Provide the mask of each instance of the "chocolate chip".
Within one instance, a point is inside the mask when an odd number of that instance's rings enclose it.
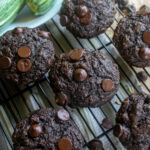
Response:
[[[55,100],[58,105],[62,106],[66,106],[67,104],[67,99],[66,95],[65,95],[61,93],[57,93],[55,97]]]
[[[150,60],[150,48],[146,47],[142,48],[141,48],[139,52],[140,57],[144,60]]]
[[[62,110],[58,110],[56,116],[57,114],[57,118],[62,121],[66,121],[70,120],[70,116],[68,112],[64,109],[60,109]]]
[[[139,9],[138,14],[140,14],[146,16],[150,13],[150,8],[145,5],[144,5]]]
[[[7,68],[11,67],[12,62],[10,58],[6,56],[4,56],[0,58],[0,69],[9,69]]]
[[[32,67],[31,62],[29,59],[20,59],[17,64],[17,67],[20,72],[27,72],[31,70],[31,65]]]
[[[93,15],[89,12],[86,14],[87,15],[82,18],[80,18],[80,22],[83,24],[87,25],[88,24],[92,21]]]
[[[62,26],[66,26],[69,22],[69,20],[67,16],[66,15],[62,15],[60,19],[60,22]]]
[[[102,150],[103,148],[103,144],[99,139],[95,139],[91,141],[88,143],[88,145],[89,149],[92,150]]]
[[[58,141],[58,146],[59,150],[72,150],[72,143],[70,139],[69,138],[65,138],[65,137],[61,139]]]
[[[33,125],[29,128],[29,132],[28,130],[30,136],[33,137],[37,137],[41,134],[42,130],[42,127],[40,125],[36,124],[34,125]]]
[[[123,129],[121,125],[122,124],[117,124],[114,128],[113,132],[115,136],[119,138],[120,137],[121,137],[123,133]]]
[[[141,71],[137,74],[138,79],[142,81],[146,81],[148,79],[148,75],[145,73],[147,72]]]
[[[82,81],[86,80],[87,76],[87,74],[86,70],[82,69],[77,69],[74,73],[74,79],[79,82]]]
[[[88,10],[87,6],[86,6],[83,4],[77,7],[77,11],[76,11],[79,17],[84,17],[88,12]]]
[[[150,31],[145,31],[143,35],[143,41],[146,43],[150,44]]]
[[[45,31],[39,31],[39,36],[40,36],[46,39],[50,39],[50,33]]]
[[[29,47],[25,46],[21,46],[18,50],[18,56],[22,58],[27,58],[31,55],[31,51]]]
[[[102,122],[102,126],[106,129],[110,129],[114,126],[113,125],[112,121],[108,118],[104,118]]]
[[[84,51],[84,49],[78,49],[71,51],[70,55],[70,59],[76,61],[80,60],[80,58],[82,58]]]
[[[14,29],[14,33],[17,34],[23,33],[23,28],[19,27],[18,27]]]
[[[112,89],[114,88],[114,82],[110,79],[104,79],[102,82],[102,87],[105,92],[109,92],[113,90]]]

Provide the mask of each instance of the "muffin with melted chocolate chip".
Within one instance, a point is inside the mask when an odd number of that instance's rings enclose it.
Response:
[[[21,28],[17,28],[13,30],[8,32],[1,37],[0,38],[0,73],[1,77],[6,78],[4,79],[10,80],[18,84],[27,84],[31,82],[33,82],[39,79],[48,71],[52,61],[54,58],[54,48],[52,43],[50,39],[50,34],[49,32],[41,31],[38,29]]]
[[[150,95],[148,95],[144,93],[138,93],[130,96],[129,98],[125,99],[120,109],[117,114],[116,119],[116,125],[114,128],[114,135],[118,137],[122,144],[129,150],[149,150],[150,148]]]
[[[64,106],[69,105],[69,106],[74,108],[81,107],[97,107],[102,105],[111,100],[116,93],[117,92],[120,80],[119,72],[118,70],[118,66],[115,64],[110,60],[101,54],[100,51],[95,51],[91,52],[87,50],[83,49],[76,49],[66,54],[62,54],[53,62],[49,76],[50,78],[51,87],[52,87],[56,95],[55,99],[57,104]]]
[[[23,120],[19,122],[16,126],[15,130],[12,137],[13,141],[13,146],[14,150],[28,150],[26,149],[33,150],[82,150],[84,143],[83,138],[77,127],[74,123],[70,118],[70,114],[65,110],[63,109],[56,111],[50,108],[46,109],[44,109],[38,110],[32,113],[27,117]]]
[[[116,27],[115,33],[113,39],[116,47],[120,53],[123,58],[130,64],[128,65],[139,67],[145,67],[150,66],[150,8],[143,6],[137,13],[133,13],[127,16],[121,20],[117,28]]]
[[[115,5],[114,0],[65,0],[61,11],[61,16],[60,21],[62,26],[66,26],[66,28],[76,36],[78,36],[82,38],[88,38],[96,36],[100,34],[101,33],[105,32],[108,27],[113,23],[115,15]]]

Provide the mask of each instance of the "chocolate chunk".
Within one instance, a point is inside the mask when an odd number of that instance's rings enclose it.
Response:
[[[62,109],[60,110],[58,110],[57,113],[57,118],[62,121],[66,121],[70,120],[70,116],[68,112],[66,110]]]
[[[88,13],[88,9],[86,5],[83,4],[77,7],[77,13],[79,17],[83,17]]]
[[[123,133],[123,129],[121,124],[117,124],[114,128],[114,131],[113,132],[116,137],[120,138],[121,137]]]
[[[146,43],[150,44],[150,31],[145,31],[143,35],[143,41]]]
[[[89,149],[92,150],[102,150],[103,148],[103,144],[99,139],[95,139],[91,141],[88,143],[88,145]]]
[[[14,29],[14,33],[17,34],[23,33],[23,28],[19,27],[18,27]]]
[[[104,79],[102,82],[102,87],[105,92],[111,92],[113,90],[114,86],[114,82],[110,79]]]
[[[43,37],[44,38],[49,40],[50,38],[50,33],[45,31],[39,31],[39,36]]]
[[[138,79],[142,81],[146,81],[148,79],[148,75],[145,73],[147,72],[141,71],[137,74]]]
[[[62,26],[66,26],[69,22],[69,20],[67,16],[66,15],[62,15],[60,19],[60,22]]]
[[[33,125],[29,128],[29,132],[28,130],[30,136],[32,137],[36,137],[40,136],[40,135],[42,132],[42,127],[40,125],[36,124],[34,125]]]
[[[87,76],[87,74],[86,70],[82,69],[77,69],[74,73],[74,79],[79,82],[86,80]]]
[[[71,60],[77,61],[81,59],[79,58],[82,58],[84,51],[84,49],[78,49],[71,51],[70,56]]]
[[[18,50],[18,56],[22,58],[27,58],[31,55],[31,51],[29,47],[25,46],[21,46]]]
[[[61,139],[58,141],[58,146],[59,150],[72,150],[72,143],[70,139],[69,138],[65,138],[65,137]]]
[[[88,24],[92,21],[93,16],[92,13],[88,12],[83,18],[80,18],[80,22],[83,24],[87,25]]]
[[[112,121],[108,118],[104,118],[102,122],[102,126],[106,129],[111,129],[113,126]]]
[[[10,58],[6,56],[4,56],[0,58],[0,69],[9,69],[7,68],[11,67],[12,62]]]
[[[139,9],[138,14],[143,14],[141,15],[147,16],[150,12],[150,8],[148,6],[144,5]]]
[[[141,48],[139,52],[140,57],[144,60],[150,60],[150,48],[146,47],[145,48]]]
[[[66,106],[67,104],[67,99],[66,95],[65,95],[61,93],[57,93],[55,97],[55,100],[58,105],[62,106]]]
[[[27,72],[31,70],[32,65],[30,60],[28,59],[20,59],[17,64],[17,67],[19,71],[25,73],[23,72]]]

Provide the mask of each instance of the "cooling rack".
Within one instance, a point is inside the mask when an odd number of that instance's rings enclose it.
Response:
[[[104,149],[109,150],[125,150],[121,144],[118,139],[114,137],[112,129],[107,130],[103,128],[101,124],[103,119],[107,117],[113,121],[113,124],[115,124],[115,115],[120,107],[122,101],[131,94],[135,92],[144,91],[149,93],[150,91],[149,87],[150,79],[145,82],[139,82],[136,75],[139,71],[145,71],[149,75],[150,72],[148,68],[142,68],[129,67],[127,63],[123,60],[114,46],[112,38],[113,33],[115,28],[119,21],[124,15],[119,8],[116,8],[118,14],[115,19],[114,23],[105,33],[98,36],[94,38],[88,39],[84,39],[76,38],[68,31],[60,25],[59,19],[59,15],[57,15],[52,19],[47,22],[47,23],[40,27],[42,30],[46,30],[50,32],[53,40],[56,51],[56,56],[63,52],[67,52],[72,49],[79,48],[87,48],[93,50],[98,50],[108,57],[114,62],[118,64],[120,70],[121,80],[119,90],[115,97],[112,100],[112,101],[102,106],[103,107],[94,108],[72,109],[68,107],[64,107],[71,113],[72,120],[76,123],[84,138],[85,142],[84,149],[88,150],[87,143],[91,140],[95,138],[99,138],[103,143]],[[50,82],[47,73],[44,78],[39,81],[39,82],[25,86],[18,86],[8,82],[0,79],[0,133],[1,137],[0,144],[0,149],[5,150],[11,150],[13,144],[11,138],[14,128],[17,122],[27,116],[31,112],[38,109],[48,107],[52,107],[56,109],[61,108],[55,104],[54,95],[50,86]]]

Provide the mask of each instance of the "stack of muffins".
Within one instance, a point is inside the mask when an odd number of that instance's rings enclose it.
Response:
[[[0,76],[17,84],[27,84],[37,81],[43,77],[45,73],[49,71],[50,84],[55,94],[56,103],[61,106],[69,106],[73,108],[86,107],[99,107],[111,100],[117,92],[120,81],[120,76],[117,64],[114,64],[111,60],[106,57],[99,51],[90,51],[87,49],[78,49],[72,50],[68,53],[61,54],[60,56],[55,59],[54,56],[54,49],[50,34],[49,32],[42,31],[38,29],[20,28],[16,28],[0,37]],[[35,111],[26,118],[18,123],[13,134],[14,150],[71,150],[80,150],[83,148],[84,142],[83,138],[77,127],[70,118],[69,113],[63,109],[56,111],[50,108]],[[88,38],[96,36],[106,31],[106,30],[113,22],[115,15],[115,2],[112,0],[65,0],[61,12],[60,23],[76,36],[83,38]],[[150,150],[150,95],[143,93],[138,93],[132,95],[124,101],[120,109],[117,114],[116,121],[116,125],[114,128],[114,135],[118,137],[124,146],[129,150]],[[144,6],[138,12],[130,14],[121,20],[115,31],[114,38],[113,37],[115,45],[123,58],[132,66],[143,67],[150,66],[150,9]]]

